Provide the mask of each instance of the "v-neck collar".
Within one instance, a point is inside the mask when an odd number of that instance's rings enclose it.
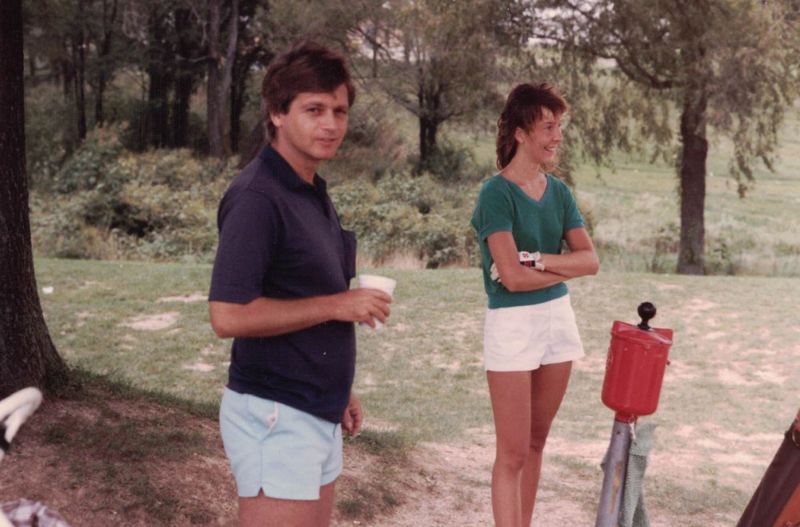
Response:
[[[550,191],[551,185],[552,187],[551,177],[549,174],[545,174],[546,180],[546,185],[541,197],[537,200],[531,196],[526,192],[516,183],[507,178],[501,174],[497,175],[502,178],[509,184],[514,188],[523,196],[532,203],[537,205],[541,205],[545,200]]]

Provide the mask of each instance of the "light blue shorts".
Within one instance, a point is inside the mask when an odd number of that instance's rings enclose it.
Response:
[[[332,423],[281,403],[246,394],[241,394],[226,388],[223,395],[220,411],[220,428],[225,450],[235,478],[239,497],[255,497],[262,488],[265,495],[272,498],[292,500],[318,500],[320,487],[334,481],[340,474],[343,466],[341,425]]]

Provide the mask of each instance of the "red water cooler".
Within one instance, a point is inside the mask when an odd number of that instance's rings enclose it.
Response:
[[[611,440],[606,460],[603,485],[596,527],[612,527],[618,524],[621,499],[624,488],[628,456],[635,423],[638,417],[653,414],[657,408],[666,367],[669,363],[668,356],[673,334],[671,329],[651,328],[648,323],[656,314],[656,308],[651,302],[641,303],[637,310],[642,322],[636,325],[615,321],[612,326],[610,346],[608,352],[605,377],[602,390],[602,402],[616,412]]]

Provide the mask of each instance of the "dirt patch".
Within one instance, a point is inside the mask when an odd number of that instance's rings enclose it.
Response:
[[[121,322],[120,325],[134,329],[145,331],[154,331],[166,329],[172,326],[176,323],[180,316],[180,312],[165,312],[151,315],[141,315],[127,319]]]
[[[172,296],[159,298],[157,302],[161,303],[170,302],[191,303],[205,301],[208,299],[208,295],[201,292],[195,292],[188,295],[182,296]]]

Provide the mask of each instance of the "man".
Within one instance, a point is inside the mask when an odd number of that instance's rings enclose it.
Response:
[[[242,526],[327,527],[331,519],[335,481],[342,469],[342,429],[356,435],[362,423],[361,405],[351,390],[355,364],[355,322],[385,321],[389,314],[390,296],[375,289],[348,289],[355,272],[356,243],[354,233],[343,230],[326,190],[326,182],[315,173],[319,163],[334,156],[347,130],[349,109],[356,95],[343,57],[322,46],[306,40],[276,58],[266,72],[261,92],[270,141],[234,180],[221,201],[218,213],[220,240],[213,271],[209,299],[211,325],[220,338],[234,337],[228,383],[221,403],[220,423],[224,446],[236,480],[239,498],[239,519]]]

